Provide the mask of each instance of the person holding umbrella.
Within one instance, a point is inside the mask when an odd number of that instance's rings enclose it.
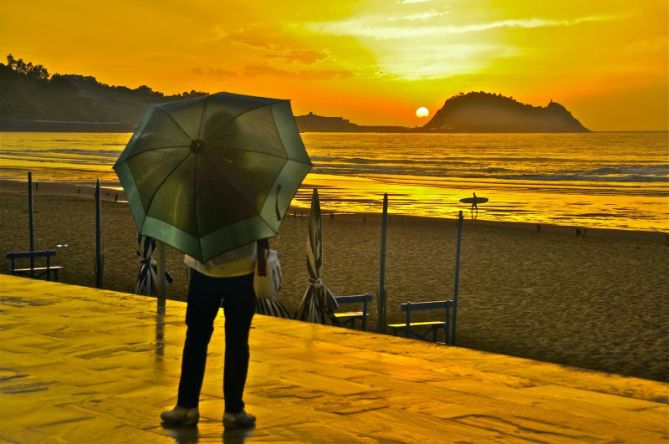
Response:
[[[243,396],[249,361],[248,336],[256,302],[252,284],[257,252],[256,241],[275,236],[297,190],[312,166],[297,129],[289,101],[224,93],[156,105],[150,109],[114,166],[125,191],[139,233],[170,245],[185,253],[190,272],[186,320],[187,328],[177,402],[174,408],[161,414],[161,420],[168,425],[196,425],[199,419],[198,402],[205,370],[207,349],[218,310],[222,302],[225,315],[226,346],[224,372],[225,411],[223,421],[225,428],[253,427],[256,418],[246,412]]]
[[[214,321],[222,303],[225,316],[225,341],[224,388],[225,410],[223,421],[226,429],[246,428],[254,426],[256,418],[245,411],[242,397],[247,375],[250,355],[248,341],[250,328],[256,303],[253,288],[253,275],[257,253],[256,244],[252,243],[223,254],[203,264],[193,257],[186,255],[185,262],[189,267],[190,277],[186,318],[187,330],[182,360],[182,367],[176,407],[160,414],[162,421],[169,425],[194,425],[199,421],[198,401],[204,376],[208,344],[214,329]]]

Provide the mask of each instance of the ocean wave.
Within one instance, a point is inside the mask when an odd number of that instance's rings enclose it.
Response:
[[[636,174],[572,172],[561,171],[547,174],[526,173],[499,167],[484,167],[475,169],[469,168],[447,168],[435,165],[427,165],[420,167],[411,164],[403,165],[396,165],[362,164],[356,165],[343,163],[339,164],[314,164],[314,172],[324,174],[359,175],[375,174],[382,175],[428,176],[439,177],[457,177],[469,179],[496,179],[502,181],[591,182],[609,182],[613,183],[636,182],[642,183],[659,182],[669,182],[669,175],[661,170],[646,170],[641,174]]]
[[[651,165],[645,165],[642,164],[638,165],[631,165],[611,166],[601,167],[587,172],[587,174],[598,175],[634,175],[641,176],[645,175],[650,176],[659,176],[657,177],[665,176],[669,178],[669,164]]]
[[[668,182],[669,178],[662,176],[640,175],[612,176],[593,175],[581,174],[557,174],[547,175],[525,174],[519,175],[511,175],[497,176],[498,179],[505,180],[521,180],[544,181],[560,181],[591,182]]]
[[[117,157],[121,154],[121,150],[114,150],[92,149],[59,148],[49,149],[48,152],[51,153],[58,153],[70,155],[90,156],[101,157]]]

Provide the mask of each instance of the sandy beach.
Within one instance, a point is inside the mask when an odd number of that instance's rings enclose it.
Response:
[[[669,237],[664,233],[604,230],[574,227],[543,226],[464,220],[457,345],[604,371],[669,381],[669,337],[666,333],[669,306],[666,302],[669,291]],[[400,302],[452,298],[455,245],[455,221],[390,215],[386,276],[388,322],[401,321]],[[36,249],[57,249],[56,263],[63,266],[61,282],[93,286],[95,212],[91,188],[40,183],[34,194]],[[338,214],[331,218],[326,214],[323,222],[324,250],[324,281],[337,294],[375,293],[378,285],[380,214]],[[104,288],[133,292],[139,261],[136,251],[136,230],[128,207],[113,189],[103,191]],[[288,215],[272,246],[279,250],[284,276],[282,297],[290,309],[296,309],[307,285],[305,248],[308,222],[304,209],[301,216]],[[0,182],[1,243],[4,252],[28,249],[27,195],[24,184]],[[167,268],[176,279],[169,289],[170,298],[183,299],[186,292],[186,270],[181,252],[167,247]],[[377,324],[372,314],[371,326]]]

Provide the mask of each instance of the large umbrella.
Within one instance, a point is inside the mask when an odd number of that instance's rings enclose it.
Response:
[[[340,325],[333,312],[339,307],[333,294],[321,280],[321,271],[323,259],[322,246],[321,218],[318,191],[314,189],[312,196],[309,224],[309,233],[307,243],[307,267],[309,275],[309,285],[295,315],[296,319],[325,324]]]
[[[311,163],[298,132],[291,110],[289,101],[224,93],[155,105],[150,109],[114,166],[116,172],[125,190],[139,233],[171,245],[203,263],[225,252],[260,239],[276,235],[282,220],[301,182],[311,168]]]
[[[153,256],[156,246],[155,240],[149,237],[138,234],[138,244],[136,254],[140,257],[141,263],[140,268],[136,282],[135,293],[145,295],[156,295],[158,286],[157,277],[157,263]],[[173,283],[173,278],[170,273],[166,271],[164,278],[167,284]]]

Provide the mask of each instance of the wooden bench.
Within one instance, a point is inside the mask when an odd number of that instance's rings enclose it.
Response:
[[[57,253],[53,250],[34,250],[36,251],[10,252],[6,254],[6,258],[10,260],[10,271],[12,275],[27,276],[38,278],[45,276],[47,280],[51,280],[52,273],[54,277],[54,281],[58,281],[58,271],[64,267],[51,264],[51,258]],[[30,266],[26,267],[19,267],[17,262],[27,260]],[[44,266],[35,266],[35,260],[40,260],[44,261]]]
[[[432,333],[432,341],[437,343],[437,334],[439,329],[443,329],[445,336],[445,342],[449,343],[450,310],[453,306],[453,300],[439,300],[441,301],[418,302],[409,302],[401,304],[401,310],[405,315],[405,323],[388,324],[388,328],[396,335],[403,330],[406,337],[427,340],[431,340],[427,337]],[[429,310],[443,310],[443,318],[439,320],[414,322],[411,318],[412,313]]]
[[[336,296],[335,299],[340,306],[346,304],[362,304],[362,311],[335,312],[334,315],[340,321],[342,326],[349,326],[354,329],[355,327],[356,320],[361,320],[361,326],[362,330],[366,330],[367,326],[368,305],[372,298],[372,293],[366,293],[368,294],[340,296]]]

